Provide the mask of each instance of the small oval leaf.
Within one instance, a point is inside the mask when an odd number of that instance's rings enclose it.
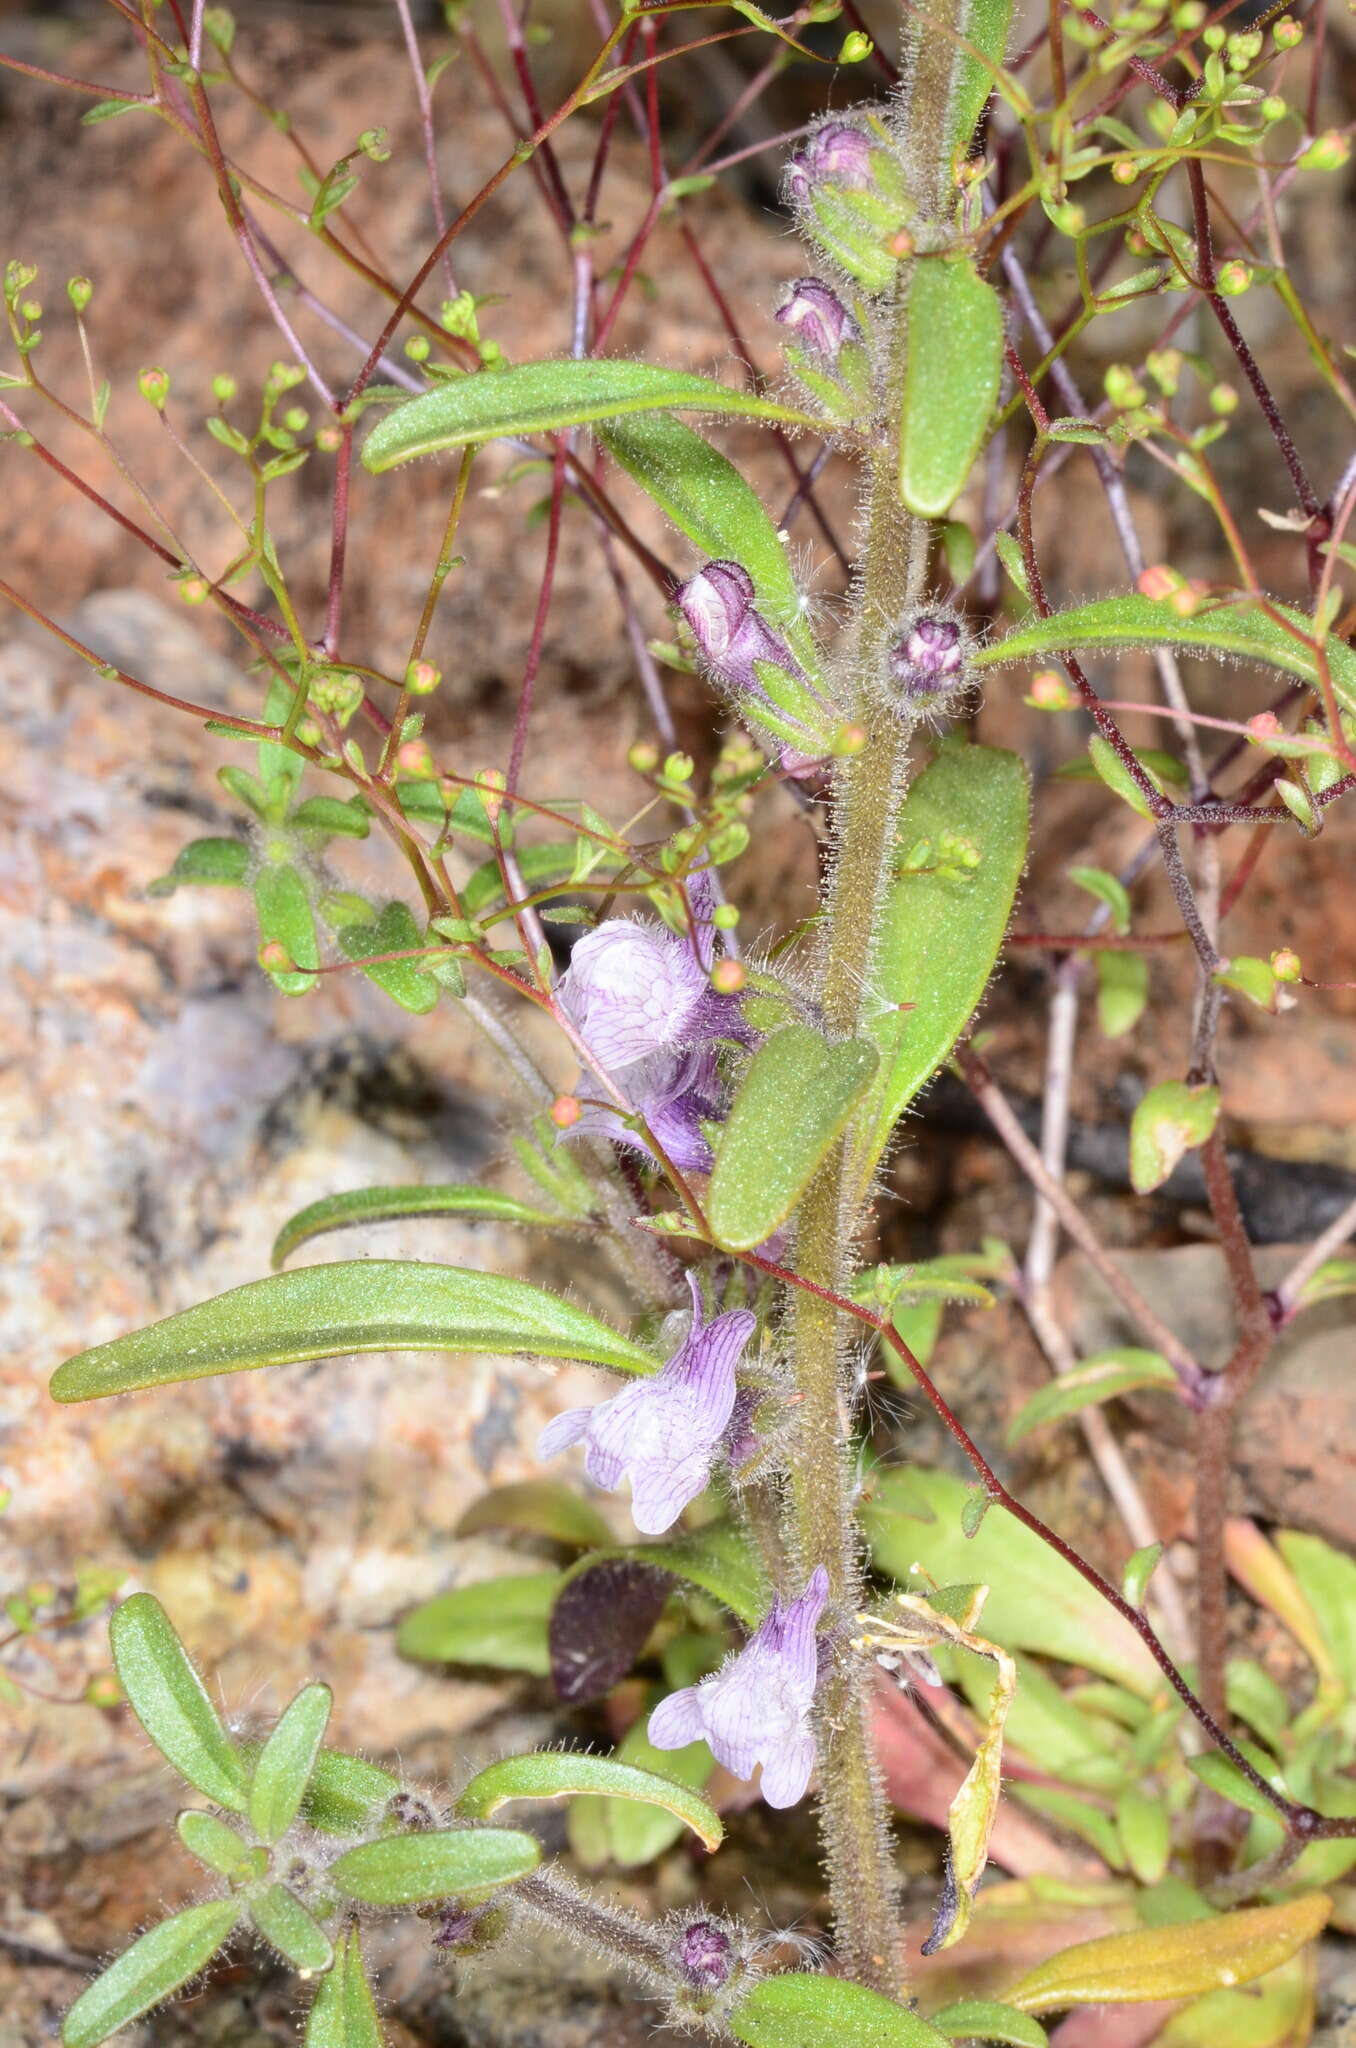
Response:
[[[1004,349],[1004,314],[1001,300],[993,285],[980,277],[969,258],[931,257],[915,261],[908,289],[908,347],[899,449],[900,494],[907,508],[921,517],[943,517],[962,489],[985,436],[999,389]]]
[[[846,1980],[808,1972],[787,1972],[766,1978],[730,2012],[728,2023],[736,2038],[754,2048],[867,2048],[948,2048],[947,2037],[918,2015],[871,1990]]]
[[[404,1618],[397,1632],[397,1648],[402,1655],[418,1661],[486,1665],[545,1677],[550,1671],[547,1627],[550,1610],[563,1578],[560,1573],[539,1573],[528,1576],[491,1579],[456,1587],[420,1605]]]
[[[427,1186],[376,1187],[347,1191],[320,1199],[294,1215],[280,1230],[272,1248],[271,1265],[276,1272],[299,1246],[327,1232],[418,1217],[456,1217],[543,1227],[559,1227],[565,1218],[532,1207],[510,1195],[472,1185],[444,1184]]]
[[[317,1758],[302,1803],[301,1812],[308,1824],[325,1833],[352,1834],[369,1824],[375,1808],[384,1804],[402,1788],[396,1776],[360,1758],[342,1752],[322,1750]]]
[[[591,1314],[523,1280],[446,1265],[400,1261],[364,1260],[312,1267],[253,1282],[86,1352],[58,1367],[49,1389],[57,1401],[74,1402],[225,1373],[361,1352],[407,1350],[530,1354],[595,1362],[625,1373],[648,1373],[656,1368],[651,1355]]]
[[[298,1693],[275,1725],[256,1761],[249,1792],[249,1817],[258,1839],[267,1844],[276,1843],[291,1825],[300,1808],[333,1705],[330,1687],[316,1682]]]
[[[424,1016],[436,1006],[440,986],[423,962],[414,958],[382,960],[379,956],[403,952],[412,953],[427,943],[408,906],[397,900],[386,903],[373,923],[346,923],[337,931],[339,945],[348,958],[361,967],[361,972],[407,1012]]]
[[[548,1800],[593,1794],[659,1807],[683,1821],[711,1851],[723,1838],[723,1824],[708,1803],[691,1789],[657,1773],[616,1760],[580,1753],[545,1752],[502,1759],[473,1777],[456,1804],[463,1817],[479,1821],[492,1817],[505,1803],[518,1799]]]
[[[380,473],[414,458],[503,437],[535,434],[656,409],[728,414],[814,427],[814,418],[696,375],[629,360],[604,358],[589,360],[549,360],[515,366],[492,374],[473,374],[442,384],[387,413],[369,435],[361,453],[367,470]]]
[[[211,1901],[175,1914],[144,1934],[82,1993],[64,2020],[61,2037],[64,2048],[96,2048],[124,2026],[163,2001],[203,1968],[231,1934],[239,1913],[234,1901]]]
[[[716,1241],[737,1251],[757,1248],[788,1218],[874,1076],[878,1063],[877,1048],[860,1039],[834,1045],[808,1026],[793,1024],[771,1036],[756,1052],[740,1083],[719,1146],[709,1187],[707,1213]]]
[[[136,1593],[115,1610],[109,1622],[109,1642],[120,1683],[147,1736],[181,1775],[215,1804],[243,1814],[248,1806],[245,1765],[222,1723],[193,1664],[162,1605],[149,1593]]]
[[[219,1875],[234,1879],[244,1878],[254,1873],[257,1859],[261,1852],[255,1850],[230,1826],[212,1814],[190,1808],[177,1815],[176,1829],[183,1843],[199,1861]]]
[[[1245,1909],[1209,1919],[1107,1936],[1066,1949],[1024,1975],[1006,1994],[1006,2001],[1028,2012],[1054,2011],[1085,2004],[1136,2002],[1193,1997],[1224,1987],[1245,1985],[1279,1967],[1322,1931],[1331,1911],[1332,1900],[1317,1893],[1274,1906]]]
[[[334,1959],[334,1951],[328,1935],[301,1901],[283,1885],[274,1883],[251,1899],[250,1917],[258,1932],[283,1959],[298,1970],[318,1974],[328,1970]]]
[[[334,1966],[322,1980],[307,2018],[303,2048],[382,2048],[383,2038],[373,1995],[365,1973],[357,1927],[350,1926],[337,1945]]]
[[[366,1904],[388,1906],[423,1903],[484,1891],[526,1876],[538,1865],[541,1849],[533,1837],[515,1830],[468,1828],[393,1836],[364,1843],[345,1853],[330,1868],[329,1877],[347,1896]]]
[[[1219,1087],[1174,1081],[1160,1084],[1146,1092],[1133,1112],[1130,1129],[1130,1177],[1136,1193],[1148,1193],[1167,1181],[1186,1152],[1200,1147],[1211,1136],[1220,1113],[1221,1097]]]

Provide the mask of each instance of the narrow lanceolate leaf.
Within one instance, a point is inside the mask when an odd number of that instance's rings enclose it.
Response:
[[[707,1849],[714,1850],[723,1837],[723,1824],[708,1803],[691,1789],[658,1774],[619,1761],[591,1755],[548,1752],[502,1759],[473,1777],[457,1802],[458,1811],[467,1819],[482,1820],[492,1817],[504,1804],[517,1799],[560,1799],[592,1794],[663,1808],[689,1826]]]
[[[931,2015],[932,2024],[950,2040],[990,2042],[1004,2044],[1004,2048],[1047,2048],[1048,2037],[1044,2029],[1036,2020],[1008,2005],[991,2000],[965,1999]]]
[[[401,1654],[417,1661],[459,1663],[522,1671],[541,1677],[549,1674],[548,1617],[563,1576],[550,1572],[482,1581],[455,1588],[422,1604],[405,1617],[398,1630],[397,1647]]]
[[[962,26],[967,47],[959,54],[952,90],[951,123],[953,148],[967,154],[990,94],[995,90],[994,70],[1004,63],[1013,9],[1013,0],[972,0]]]
[[[947,1057],[981,1001],[1006,932],[1026,858],[1030,803],[1027,771],[1014,753],[974,745],[946,743],[908,788],[898,827],[899,868],[882,906],[873,975],[882,1003],[870,1027],[883,1056],[870,1096],[871,1114],[861,1122],[868,1134],[856,1168],[858,1185],[864,1193],[899,1116]]]
[[[361,1352],[415,1350],[528,1354],[593,1362],[628,1374],[654,1371],[654,1358],[601,1320],[531,1283],[503,1276],[432,1263],[370,1260],[312,1267],[253,1282],[77,1356],[56,1369],[49,1389],[57,1401],[74,1402],[231,1372]]]
[[[584,1868],[598,1870],[611,1865],[624,1869],[640,1869],[667,1851],[682,1837],[685,1821],[676,1809],[638,1803],[632,1799],[588,1795],[575,1800],[569,1810],[567,1832],[571,1853]],[[647,1719],[643,1713],[627,1732],[612,1760],[681,1784],[692,1796],[702,1794],[715,1769],[715,1759],[704,1740],[674,1750],[658,1751],[648,1739]],[[715,1639],[707,1638],[705,1648],[715,1648]],[[701,1674],[713,1667],[707,1663]]]
[[[1031,619],[1002,640],[980,650],[974,659],[977,667],[999,666],[1084,648],[1154,645],[1177,647],[1189,652],[1214,653],[1281,670],[1311,684],[1317,683],[1318,671],[1313,650],[1300,635],[1313,639],[1313,620],[1293,607],[1273,603],[1266,612],[1244,601],[1207,606],[1189,618],[1178,617],[1167,605],[1134,593],[1081,605],[1044,619]],[[1330,635],[1325,643],[1330,675],[1338,698],[1348,708],[1356,707],[1356,652],[1342,639]]]
[[[176,1829],[184,1844],[199,1861],[219,1875],[234,1879],[243,1879],[255,1874],[262,1875],[267,1868],[267,1853],[252,1847],[235,1829],[212,1814],[191,1808],[177,1815]]]
[[[330,1867],[329,1878],[344,1894],[360,1902],[380,1906],[416,1904],[486,1891],[529,1875],[540,1859],[540,1847],[533,1837],[515,1830],[469,1828],[391,1836],[362,1844],[344,1854]]]
[[[733,415],[814,427],[815,419],[757,396],[692,374],[622,359],[544,361],[517,366],[491,375],[472,375],[442,384],[388,413],[368,436],[361,455],[365,467],[378,474],[413,458],[506,436],[530,435],[657,409]]]
[[[299,1246],[316,1237],[337,1230],[417,1217],[451,1217],[542,1227],[558,1227],[566,1219],[535,1208],[510,1195],[472,1185],[446,1185],[378,1187],[347,1191],[315,1201],[291,1218],[280,1231],[272,1247],[271,1263],[276,1272]]]
[[[731,462],[700,435],[666,413],[651,413],[605,423],[599,437],[624,469],[708,559],[737,561],[753,579],[758,611],[787,641],[813,680],[816,676],[817,650],[805,621],[802,599],[784,541],[756,493]],[[794,685],[777,683],[777,695],[784,708],[811,722],[823,713],[807,692],[801,705],[784,694]]]
[[[316,1974],[329,1970],[334,1958],[334,1951],[328,1935],[301,1901],[283,1885],[274,1882],[250,1901],[250,1917],[256,1929],[284,1960],[300,1971]]]
[[[948,2037],[918,2015],[868,1989],[847,1980],[809,1972],[787,1972],[763,1979],[730,2013],[727,2022],[736,2038],[754,2048],[857,2048],[948,2048]]]
[[[196,1670],[161,1604],[149,1593],[137,1593],[115,1610],[109,1622],[109,1639],[118,1678],[147,1736],[181,1775],[215,1804],[242,1813],[248,1808],[245,1764],[221,1721]]]
[[[249,1803],[250,1821],[259,1840],[269,1845],[278,1841],[297,1817],[326,1728],[332,1705],[332,1695],[327,1685],[317,1683],[305,1687],[290,1703],[269,1736],[257,1759],[250,1786]]]
[[[737,1250],[754,1249],[763,1242],[788,1218],[869,1085],[878,1065],[877,1048],[859,1039],[835,1046],[806,1025],[792,1025],[770,1037],[753,1057],[739,1086],[719,1147],[709,1188],[707,1214],[717,1242]]]
[[[83,1992],[64,2020],[61,2037],[63,2048],[97,2048],[120,2029],[167,1998],[204,1967],[231,1934],[239,1913],[235,1901],[215,1901],[186,1909],[146,1932]]]
[[[1130,1346],[1096,1355],[1077,1368],[1056,1378],[1025,1403],[1007,1430],[1007,1441],[1010,1447],[1041,1426],[1136,1389],[1149,1386],[1177,1387],[1177,1376],[1162,1355]]]
[[[1209,1919],[1103,1937],[1062,1951],[1023,1976],[1006,1994],[1006,2001],[1028,2012],[1054,2011],[1085,2004],[1134,2002],[1195,1997],[1222,1987],[1245,1985],[1279,1967],[1321,1932],[1331,1912],[1332,1900],[1318,1893],[1277,1905],[1251,1908]]]
[[[1349,1694],[1356,1695],[1356,1562],[1314,1534],[1288,1529],[1277,1532],[1276,1545],[1316,1618],[1341,1681]]]
[[[334,1966],[322,1980],[307,2019],[303,2048],[382,2048],[383,2038],[374,2000],[363,1964],[358,1929],[351,1925],[337,1944]]]
[[[922,517],[944,516],[962,489],[985,435],[998,393],[1003,359],[1004,323],[1002,303],[994,287],[978,275],[970,259],[924,258],[914,264],[908,299],[908,355],[899,447],[901,497],[909,510]]]

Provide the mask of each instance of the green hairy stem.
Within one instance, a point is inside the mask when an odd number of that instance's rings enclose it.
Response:
[[[860,716],[868,742],[841,770],[836,799],[834,862],[827,893],[820,993],[825,1029],[836,1038],[860,1034],[871,1003],[873,950],[883,889],[889,874],[912,727],[874,689],[899,615],[923,596],[930,529],[900,503],[892,432],[903,402],[909,272],[905,269],[897,295],[883,419],[885,439],[872,460],[863,568],[856,596],[856,665]],[[821,1688],[818,1705],[821,1828],[840,1963],[852,1977],[878,1991],[901,1998],[907,1993],[888,1814],[871,1740],[869,1672],[847,1656]],[[806,1570],[824,1564],[839,1609],[860,1606],[862,1574],[854,1516],[845,1335],[833,1306],[800,1289],[789,1308],[803,1450],[792,1466],[791,1509],[796,1546]],[[906,79],[896,117],[920,219],[936,213],[946,188],[948,116],[958,49],[947,33],[963,21],[965,0],[944,0],[922,33],[906,31]],[[799,1214],[798,1269],[816,1285],[840,1288],[852,1273],[861,1221],[853,1163],[860,1140],[851,1125],[807,1192]]]

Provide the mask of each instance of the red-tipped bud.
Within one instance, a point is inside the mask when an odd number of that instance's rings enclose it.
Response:
[[[548,1114],[555,1127],[563,1131],[571,1128],[578,1123],[582,1114],[582,1107],[578,1098],[574,1095],[564,1094],[557,1097],[551,1105]]]

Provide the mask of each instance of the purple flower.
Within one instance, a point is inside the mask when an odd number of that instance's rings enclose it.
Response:
[[[712,561],[676,590],[674,601],[692,631],[704,664],[727,688],[766,700],[768,694],[757,674],[755,664],[764,661],[804,681],[804,672],[789,647],[756,611],[754,582],[742,565],[732,561]]]
[[[674,1954],[676,1962],[690,1980],[703,1989],[710,1990],[718,1988],[728,1980],[734,1964],[732,1943],[724,1930],[710,1920],[698,1920],[684,1928],[675,1945]]]
[[[684,1509],[706,1486],[718,1446],[730,1420],[736,1396],[735,1368],[757,1322],[747,1309],[723,1313],[704,1325],[696,1277],[688,1274],[695,1311],[688,1336],[656,1376],[635,1382],[602,1404],[566,1411],[549,1423],[539,1439],[538,1454],[545,1459],[582,1440],[586,1443],[585,1469],[591,1481],[608,1491],[616,1488],[625,1475],[631,1480],[633,1520],[643,1534],[660,1534],[670,1528]]]
[[[794,203],[803,204],[817,185],[832,185],[841,189],[860,190],[873,183],[872,140],[864,129],[852,122],[839,119],[829,119],[821,124],[788,163],[785,175],[786,193]]]
[[[794,281],[774,317],[793,332],[808,352],[831,368],[836,364],[843,343],[861,341],[861,330],[854,316],[833,291],[814,277]]]
[[[926,616],[915,619],[889,653],[889,665],[892,679],[905,695],[918,696],[933,695],[964,667],[964,651],[960,626],[956,620],[938,616]]]
[[[710,1170],[714,1159],[701,1125],[720,1119],[724,1108],[715,1052],[710,1044],[697,1044],[677,1053],[658,1053],[613,1072],[633,1110],[642,1117],[658,1148],[680,1172]],[[619,1111],[601,1102],[586,1101],[568,1135],[597,1136],[652,1156],[651,1149],[640,1132],[627,1123]],[[590,1080],[586,1074],[581,1085],[587,1094]]]
[[[768,1805],[782,1809],[796,1804],[805,1793],[815,1764],[815,1744],[809,1718],[818,1676],[816,1626],[828,1598],[828,1575],[822,1566],[815,1570],[801,1595],[786,1606],[776,1597],[768,1614],[745,1648],[731,1657],[711,1676],[666,1698],[649,1718],[649,1739],[659,1749],[675,1749],[704,1738],[717,1758],[739,1779],[750,1779],[757,1764],[763,1765],[762,1795]]]
[[[608,1070],[620,1084],[620,1072],[631,1064],[723,1036],[746,1038],[736,999],[713,990],[699,952],[688,940],[649,920],[611,919],[585,935],[573,949],[570,965],[557,987],[557,1001],[599,1067]]]

